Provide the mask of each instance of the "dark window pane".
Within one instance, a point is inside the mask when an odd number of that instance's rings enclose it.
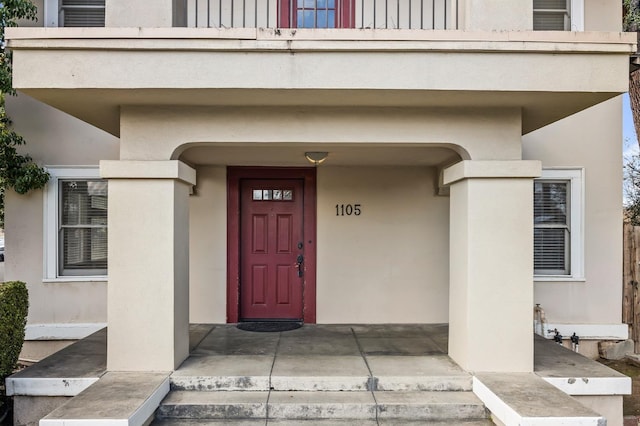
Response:
[[[59,275],[106,275],[107,265],[107,182],[102,180],[59,180]]]
[[[107,266],[107,229],[106,228],[63,228],[62,233],[62,269],[65,275],[102,275],[106,274]]]
[[[569,213],[570,185],[569,181],[553,180],[546,180],[542,179],[534,182],[534,272],[539,275],[565,275],[570,274],[570,242]]]

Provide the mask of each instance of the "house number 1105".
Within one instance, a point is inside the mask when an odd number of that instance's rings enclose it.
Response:
[[[361,214],[361,204],[336,204],[335,209],[336,207],[336,216],[349,216],[353,215],[358,216]]]

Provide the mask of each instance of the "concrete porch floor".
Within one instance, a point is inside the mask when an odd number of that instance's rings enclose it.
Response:
[[[46,425],[64,424],[64,419],[96,419],[85,404],[96,403],[105,418],[131,419],[132,413],[141,418],[141,406],[153,399],[155,405],[147,410],[151,414],[168,390],[170,381],[172,391],[165,400],[180,400],[180,390],[246,390],[258,395],[262,392],[268,401],[270,392],[305,391],[361,391],[373,393],[376,406],[385,403],[375,399],[388,397],[398,391],[423,392],[449,390],[476,391],[476,380],[482,380],[493,399],[501,400],[521,418],[537,417],[547,419],[573,412],[575,416],[596,419],[595,413],[569,398],[566,394],[587,398],[592,405],[604,395],[620,395],[632,387],[630,379],[602,365],[536,336],[535,343],[535,375],[474,375],[461,369],[447,356],[448,324],[376,325],[306,325],[300,329],[278,333],[258,333],[239,330],[233,325],[192,324],[190,328],[190,356],[175,372],[161,377],[156,373],[106,373],[106,329],[68,347],[35,365],[11,377],[8,381],[8,392],[16,396],[16,407],[34,412],[34,398],[57,398],[60,406],[46,417]],[[154,399],[147,394],[122,394],[120,386],[117,394],[109,394],[109,382],[146,380],[149,374],[148,380],[157,382],[160,396]],[[522,388],[539,388],[532,394],[518,395]],[[532,397],[541,398],[541,403],[534,406],[530,403]],[[396,424],[376,421],[351,424]],[[67,398],[81,392],[81,398]],[[489,407],[492,411],[502,409],[498,407]],[[282,418],[274,424],[284,424]]]

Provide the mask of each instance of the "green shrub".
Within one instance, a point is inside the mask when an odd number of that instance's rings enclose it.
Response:
[[[3,384],[5,378],[11,375],[17,364],[19,354],[22,348],[25,332],[26,318],[28,311],[28,291],[24,282],[16,281],[0,283],[0,384]]]

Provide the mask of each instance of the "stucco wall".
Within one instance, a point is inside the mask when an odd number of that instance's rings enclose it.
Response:
[[[523,156],[528,159],[540,159],[545,167],[585,167],[584,219],[585,233],[584,249],[585,255],[585,281],[571,282],[535,282],[535,303],[540,303],[545,310],[548,322],[573,323],[619,323],[621,319],[622,261],[622,151],[621,98],[618,97],[572,116],[523,137]]]
[[[448,322],[448,198],[434,196],[436,172],[431,168],[407,167],[319,167],[318,172],[318,272],[317,317],[319,323]],[[335,204],[361,204],[362,212],[361,216],[336,216]]]
[[[106,282],[43,282],[43,223],[43,191],[36,191],[27,195],[18,195],[12,192],[7,193],[5,216],[5,280],[26,280],[30,294],[30,306],[28,320],[29,324],[50,323],[77,323],[106,322]],[[119,145],[117,139],[78,120],[32,99],[25,95],[15,98],[10,96],[7,100],[7,109],[16,130],[27,142],[24,148],[40,165],[97,165],[99,159],[117,158]]]
[[[584,0],[584,17],[585,31],[621,31],[622,2],[615,0]]]
[[[226,293],[227,235],[226,224],[227,211],[226,166],[202,166],[196,168],[197,174],[197,182],[194,194],[189,197],[190,210],[190,323],[226,323]]]

